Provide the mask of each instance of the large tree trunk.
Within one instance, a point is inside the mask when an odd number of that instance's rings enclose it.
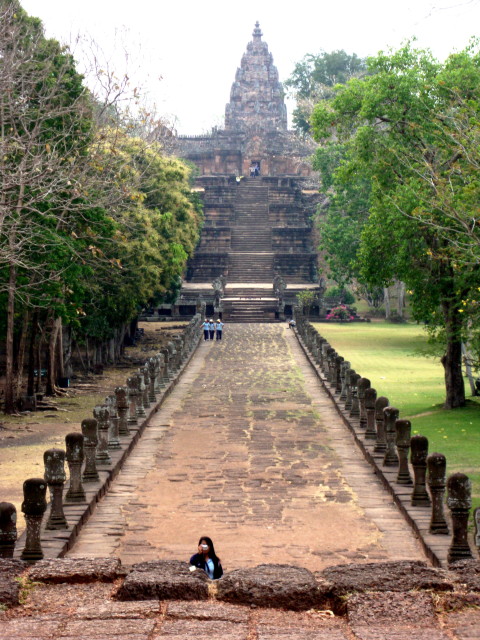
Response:
[[[22,327],[18,346],[18,350],[15,365],[15,394],[16,398],[19,398],[21,394],[23,385],[23,372],[24,366],[26,345],[30,315],[30,314],[27,308],[22,321]]]
[[[47,396],[52,396],[56,395],[56,349],[58,336],[61,325],[61,318],[57,318],[53,321],[50,333],[47,352],[47,370],[46,393]]]
[[[5,400],[4,411],[8,414],[14,413],[16,409],[15,382],[14,377],[14,326],[15,304],[16,278],[16,267],[11,263],[9,271],[8,298],[7,305],[7,320],[6,343],[6,360],[5,383]]]
[[[445,408],[450,409],[461,407],[465,405],[466,400],[464,383],[462,371],[462,342],[461,335],[462,321],[461,316],[456,305],[449,300],[442,302],[442,308],[445,320],[446,337],[447,343],[445,353],[441,359],[444,369],[446,393]]]
[[[397,285],[397,312],[399,317],[403,319],[404,317],[405,297],[405,293],[406,287],[404,282],[398,280]]]
[[[386,320],[390,319],[391,313],[390,296],[389,289],[388,287],[384,287],[384,296],[385,316]]]
[[[35,312],[32,319],[30,338],[29,346],[28,359],[28,369],[27,392],[27,396],[33,396],[35,392],[35,379],[34,375],[35,365],[35,344],[38,331],[38,312]]]

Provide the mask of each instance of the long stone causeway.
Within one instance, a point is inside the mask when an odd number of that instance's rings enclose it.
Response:
[[[448,602],[480,605],[480,573],[475,544],[468,546],[465,513],[468,496],[449,481],[448,511],[435,498],[436,491],[442,501],[446,478],[429,468],[428,488],[435,502],[416,509],[409,504],[413,492],[425,498],[425,475],[404,463],[403,424],[396,412],[397,440],[392,440],[391,407],[385,406],[384,437],[387,452],[398,454],[397,466],[382,468],[382,458],[372,450],[379,443],[366,433],[383,428],[375,425],[371,392],[317,332],[300,316],[296,331],[279,324],[226,324],[223,341],[203,341],[198,314],[183,334],[103,406],[82,424],[83,451],[67,446],[71,480],[65,496],[63,457],[55,449],[45,454],[46,477],[26,481],[24,509],[28,532],[15,544],[7,524],[8,504],[0,504],[0,602],[18,604],[24,579],[53,584],[109,584],[108,593],[126,607],[129,600],[203,600],[300,610],[328,610],[333,615],[354,615],[355,606],[367,612],[369,592],[386,592],[387,607],[411,608],[414,600],[425,615],[426,591],[450,594]],[[188,559],[195,551],[199,536],[212,536],[226,573],[220,581],[209,581],[202,572],[188,572]],[[465,635],[427,633],[428,638],[476,638],[468,628]],[[227,615],[223,609],[207,614],[202,608],[199,619]],[[366,622],[364,640],[389,638],[381,633],[371,635]],[[449,532],[430,533],[428,524],[445,525]],[[415,484],[397,484],[405,469]],[[352,638],[332,631],[312,637]],[[245,633],[248,638],[264,637],[250,628]],[[44,498],[48,481],[51,497],[48,509]],[[79,471],[83,454],[87,459],[81,477]],[[162,622],[171,615],[160,609]],[[391,638],[411,637],[407,631]]]

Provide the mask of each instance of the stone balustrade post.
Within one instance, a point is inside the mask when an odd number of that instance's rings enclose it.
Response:
[[[352,407],[352,378],[356,373],[354,369],[349,367],[346,369],[345,376],[346,395],[345,402],[345,410],[350,411]]]
[[[341,367],[344,362],[344,357],[337,355],[335,359],[335,387],[334,389],[336,394],[341,394],[342,387],[341,372]]]
[[[364,400],[366,415],[367,422],[365,434],[365,440],[376,440],[377,435],[376,430],[375,416],[376,412],[376,405],[377,393],[375,389],[371,388],[366,388],[364,394]]]
[[[177,368],[180,369],[183,363],[184,357],[184,342],[183,338],[179,335],[178,335],[174,337],[174,343],[176,348],[177,354]]]
[[[386,443],[385,455],[383,461],[383,466],[397,466],[399,462],[398,456],[395,447],[396,433],[395,424],[399,414],[399,409],[389,406],[384,409],[384,419]]]
[[[117,408],[116,396],[112,394],[105,398],[105,404],[109,411],[109,422],[108,445],[108,450],[114,450],[121,449],[121,444],[119,438],[119,418]]]
[[[449,529],[444,513],[444,499],[446,483],[446,459],[444,455],[439,453],[432,453],[427,457],[428,485],[430,492],[432,504],[432,511],[429,532],[433,534],[449,534]]]
[[[21,554],[21,559],[29,563],[33,563],[44,558],[44,554],[41,545],[41,539],[40,537],[42,520],[47,507],[46,497],[47,483],[43,478],[31,478],[26,480],[23,485],[24,498],[21,509],[24,514],[26,523],[26,539],[25,546]]]
[[[169,354],[169,367],[172,377],[174,377],[176,372],[177,364],[176,356],[177,354],[174,343],[171,341],[167,343],[167,347]]]
[[[13,504],[6,502],[0,502],[0,559],[5,558],[13,558],[15,546],[17,539],[17,512],[15,507]]]
[[[350,375],[351,382],[352,396],[352,406],[349,415],[355,418],[360,415],[360,411],[358,395],[358,382],[362,376],[356,372]]]
[[[335,366],[337,354],[336,350],[332,348],[329,353],[328,361],[329,365],[328,370],[329,370],[328,379],[330,388],[335,389],[336,385],[336,366]]]
[[[137,390],[137,399],[136,416],[141,419],[145,418],[146,414],[145,409],[143,403],[143,395],[145,386],[143,376],[138,372],[132,376],[135,381],[135,386]]]
[[[85,465],[83,473],[83,483],[90,483],[99,481],[99,475],[97,470],[95,457],[98,440],[97,420],[93,418],[91,419],[84,419],[81,424],[81,428],[84,439]]]
[[[396,434],[396,439],[395,441],[399,459],[399,467],[396,482],[403,485],[411,485],[412,481],[409,470],[408,463],[408,456],[411,438],[411,421],[402,419],[400,420],[396,420],[395,426]]]
[[[165,362],[165,357],[163,353],[159,353],[154,357],[156,365],[155,391],[155,393],[161,393],[161,389],[166,384],[164,380],[164,373],[166,365]]]
[[[331,347],[329,343],[325,341],[322,345],[321,350],[321,368],[326,378],[327,378],[328,368],[328,351]]]
[[[480,550],[480,507],[476,507],[474,511],[473,517],[474,521],[474,543],[478,550]]]
[[[472,505],[471,492],[471,481],[464,473],[455,473],[448,478],[447,483],[447,505],[450,511],[452,520],[452,539],[447,558],[449,564],[460,560],[473,557],[468,541],[468,525],[469,513]]]
[[[430,506],[430,498],[426,489],[426,478],[428,447],[428,440],[425,436],[415,435],[411,438],[410,445],[410,459],[414,474],[414,486],[411,499],[412,506],[421,507],[426,507]]]
[[[351,363],[347,361],[343,361],[340,366],[340,380],[341,384],[339,400],[345,403],[347,396],[347,385],[346,378],[347,372],[350,368]]]
[[[127,383],[128,405],[129,410],[128,417],[128,426],[134,426],[138,424],[137,415],[137,403],[138,393],[136,385],[136,380],[134,376],[127,377]]]
[[[166,348],[164,348],[160,351],[164,358],[164,365],[162,373],[162,377],[161,382],[162,386],[165,386],[169,384],[171,378],[173,377],[171,373],[171,364],[170,351]]]
[[[54,448],[44,451],[45,480],[50,491],[51,499],[51,506],[50,513],[45,528],[48,530],[57,530],[68,529],[68,525],[65,516],[63,508],[63,490],[66,479],[65,466],[65,451],[59,449]]]
[[[384,416],[384,409],[389,406],[388,398],[381,396],[377,398],[375,405],[376,434],[376,441],[373,452],[378,453],[385,453],[386,449],[386,440]]]
[[[70,481],[69,488],[65,497],[65,502],[77,503],[86,501],[86,495],[83,487],[81,473],[83,462],[85,457],[84,450],[84,436],[80,433],[73,432],[66,435],[65,439],[66,447],[66,459],[69,469]]]
[[[367,417],[365,403],[365,393],[368,388],[370,388],[371,384],[369,379],[362,377],[358,380],[357,387],[357,392],[359,404],[359,423],[361,428],[367,428]]]
[[[157,371],[158,363],[156,358],[151,357],[148,361],[149,379],[149,391],[148,389],[150,403],[152,404],[156,403],[157,397],[156,398],[157,375]]]
[[[149,393],[150,387],[150,376],[149,372],[148,363],[147,362],[140,372],[143,377],[144,388],[143,393],[143,404],[145,410],[150,407]]]
[[[96,405],[93,410],[93,415],[97,422],[98,438],[98,443],[96,451],[96,460],[99,464],[108,466],[112,464],[112,461],[108,451],[108,439],[110,424],[110,413],[108,407],[103,405]]]
[[[129,403],[128,398],[128,389],[125,387],[117,387],[115,390],[115,395],[116,399],[117,409],[119,420],[119,436],[128,436],[130,433],[128,422]]]

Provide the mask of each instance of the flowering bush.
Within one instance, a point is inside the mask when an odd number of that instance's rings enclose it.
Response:
[[[350,321],[354,319],[354,317],[351,313],[347,306],[342,304],[335,307],[330,310],[330,311],[326,316],[326,320],[331,320]]]

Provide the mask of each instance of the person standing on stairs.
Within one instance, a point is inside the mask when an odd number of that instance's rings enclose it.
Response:
[[[215,324],[212,318],[209,321],[209,337],[211,341],[213,341],[215,337]]]
[[[208,320],[206,318],[205,320],[202,325],[202,326],[204,333],[204,341],[208,341],[210,336],[210,332],[209,327],[210,329],[210,324]]]
[[[222,336],[224,323],[219,319],[218,319],[216,323],[216,339],[217,341],[221,341],[222,340]]]

